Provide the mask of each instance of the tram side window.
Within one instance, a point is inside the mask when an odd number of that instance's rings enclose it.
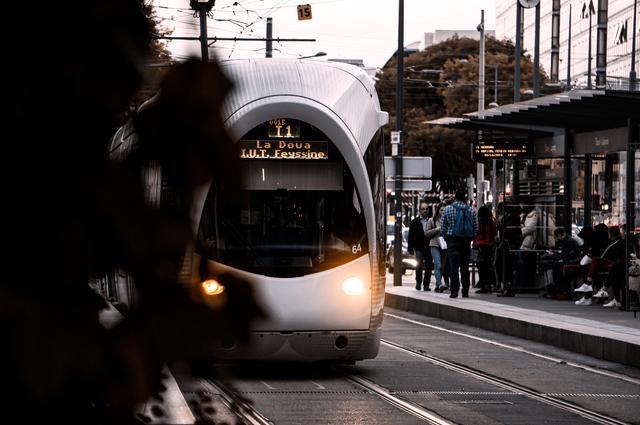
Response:
[[[378,268],[381,275],[385,275],[385,268],[383,254],[385,249],[386,237],[385,225],[386,221],[386,204],[384,172],[384,144],[383,133],[379,130],[372,138],[365,154],[365,162],[367,169],[371,191],[374,203],[376,224],[376,247],[378,251]]]

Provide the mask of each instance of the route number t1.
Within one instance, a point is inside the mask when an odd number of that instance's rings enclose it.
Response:
[[[307,20],[312,19],[312,14],[311,7],[310,3],[305,5],[297,5],[298,20]]]

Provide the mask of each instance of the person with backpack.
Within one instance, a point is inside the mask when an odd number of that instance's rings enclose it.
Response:
[[[469,271],[470,243],[478,231],[478,227],[476,213],[465,202],[465,191],[461,189],[456,191],[454,203],[445,208],[441,219],[440,234],[444,236],[447,243],[448,255],[451,266],[450,287],[450,298],[457,298],[460,287],[462,283],[462,297],[468,297],[470,284]]]

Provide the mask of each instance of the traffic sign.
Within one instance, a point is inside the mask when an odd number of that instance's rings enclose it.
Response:
[[[428,179],[418,180],[406,180],[402,179],[402,191],[432,191],[432,181]],[[385,180],[385,186],[387,190],[395,191],[395,180]]]
[[[312,19],[312,12],[310,3],[305,5],[298,5],[297,8],[298,20],[307,20]]]
[[[404,156],[402,167],[403,168],[402,177],[407,178],[430,178],[432,175],[432,157],[414,157]],[[385,174],[386,178],[392,178],[396,176],[396,169],[395,164],[396,158],[394,157],[385,156]]]

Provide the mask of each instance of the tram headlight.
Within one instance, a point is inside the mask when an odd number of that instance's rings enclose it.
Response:
[[[223,285],[214,279],[208,279],[201,282],[201,288],[205,296],[215,296],[221,294],[225,289]]]
[[[351,277],[347,279],[342,283],[342,290],[348,295],[356,296],[362,294],[364,290],[364,285],[361,279],[355,277]]]

